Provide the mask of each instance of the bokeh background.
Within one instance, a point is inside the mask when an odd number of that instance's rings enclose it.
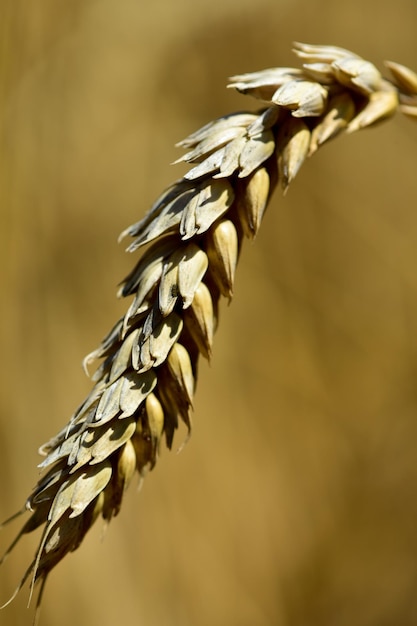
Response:
[[[330,143],[305,165],[285,198],[276,193],[256,242],[244,245],[232,306],[223,305],[211,366],[202,363],[196,401],[193,437],[180,455],[166,450],[139,492],[131,485],[120,514],[104,534],[99,522],[78,551],[65,559],[49,577],[41,615],[41,626],[113,626],[409,626],[417,624],[417,339],[417,125],[398,116],[384,125]],[[90,387],[79,365],[84,355],[94,349],[128,304],[115,299],[116,286],[136,261],[115,243],[119,232],[142,216],[162,190],[183,172],[168,165],[180,155],[174,143],[218,115],[256,106],[251,100],[224,88],[228,75],[297,62],[290,51],[292,40],[346,46],[380,66],[385,58],[417,69],[416,0],[350,0],[174,0],[93,0],[0,0],[0,264],[1,270],[0,515],[3,519],[22,506],[37,478],[38,447],[61,428]],[[0,603],[8,599],[33,555],[37,538],[27,537],[0,569]],[[0,615],[0,623],[9,626],[31,624],[27,587]],[[5,549],[19,527],[19,522],[0,531],[0,545]]]

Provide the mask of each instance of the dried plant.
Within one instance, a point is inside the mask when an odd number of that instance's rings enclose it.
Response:
[[[136,470],[142,477],[155,466],[162,438],[171,449],[175,432],[181,420],[191,432],[191,415],[199,355],[210,360],[221,295],[231,300],[237,262],[244,237],[255,238],[272,193],[278,181],[285,191],[306,158],[341,131],[354,132],[391,116],[398,110],[417,120],[417,75],[398,63],[386,63],[393,77],[385,80],[375,66],[342,48],[295,44],[295,53],[302,61],[302,68],[276,68],[232,77],[230,87],[263,101],[259,112],[231,114],[211,122],[178,144],[187,151],[180,160],[192,164],[191,169],[160,196],[145,217],[120,235],[134,238],[127,251],[132,252],[143,246],[149,246],[120,287],[119,296],[134,296],[125,316],[118,321],[97,350],[85,358],[85,367],[98,358],[103,360],[92,378],[95,384],[91,392],[60,433],[39,449],[45,458],[40,465],[42,475],[23,508],[12,519],[26,512],[30,516],[5,554],[2,562],[23,535],[43,526],[40,544],[13,597],[30,578],[32,595],[34,584],[40,582],[36,616],[48,574],[67,553],[76,550],[99,515],[107,522],[119,512],[125,490]]]

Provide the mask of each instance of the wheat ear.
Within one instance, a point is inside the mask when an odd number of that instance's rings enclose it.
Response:
[[[373,65],[349,51],[336,47],[295,44],[295,53],[302,62],[301,68],[276,68],[233,77],[229,86],[263,101],[260,112],[230,114],[208,124],[178,144],[188,152],[179,160],[192,164],[190,171],[162,194],[144,218],[121,234],[134,238],[127,251],[133,252],[148,243],[148,248],[120,287],[120,296],[134,296],[125,316],[119,320],[95,352],[86,357],[85,365],[99,358],[103,361],[92,377],[95,384],[90,394],[58,435],[39,449],[45,457],[40,466],[43,473],[21,512],[31,515],[3,558],[7,556],[22,535],[43,526],[39,548],[17,590],[29,579],[41,584],[37,607],[49,572],[66,554],[76,549],[99,515],[107,521],[119,513],[124,491],[136,470],[142,476],[155,465],[163,436],[169,449],[181,419],[191,432],[191,415],[199,355],[210,359],[220,297],[232,298],[235,272],[243,238],[256,236],[271,195],[278,181],[285,191],[306,158],[341,131],[352,132],[372,125],[399,110],[417,120],[417,75],[400,64],[386,63],[393,77],[386,80]]]

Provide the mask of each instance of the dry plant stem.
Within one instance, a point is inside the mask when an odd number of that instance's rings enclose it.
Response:
[[[417,75],[400,64],[387,63],[393,79],[385,80],[374,66],[349,51],[330,46],[295,45],[295,52],[302,62],[302,68],[276,68],[233,77],[229,86],[263,101],[260,112],[231,114],[209,123],[179,144],[187,152],[180,160],[191,164],[191,170],[162,194],[144,218],[121,234],[132,238],[130,253],[147,244],[147,249],[120,287],[119,296],[133,298],[125,316],[118,321],[97,350],[85,358],[85,367],[98,358],[102,361],[92,378],[95,384],[90,394],[58,435],[39,449],[45,458],[40,465],[42,475],[22,510],[11,519],[27,511],[29,518],[3,557],[3,561],[23,534],[42,528],[39,547],[14,595],[28,579],[34,584],[40,582],[37,610],[48,574],[65,555],[77,548],[99,515],[108,523],[119,511],[125,490],[136,471],[143,477],[155,465],[163,438],[170,449],[180,420],[190,429],[199,355],[210,360],[221,295],[231,300],[237,263],[244,237],[255,238],[276,182],[286,190],[306,158],[342,131],[353,132],[389,117],[399,109],[409,116],[417,119]]]

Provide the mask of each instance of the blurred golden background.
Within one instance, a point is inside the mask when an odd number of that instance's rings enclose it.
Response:
[[[79,550],[61,563],[48,579],[41,616],[41,626],[134,626],[409,626],[417,624],[417,467],[415,449],[417,434],[417,200],[416,177],[417,125],[399,116],[383,125],[331,143],[306,164],[284,199],[277,191],[255,244],[244,244],[232,306],[223,304],[211,367],[202,362],[196,401],[193,438],[179,455],[164,450],[155,471],[147,478],[139,495],[131,485],[120,514],[104,535],[99,522]],[[115,299],[116,286],[136,261],[115,242],[120,231],[141,217],[164,188],[183,171],[168,165],[180,154],[173,144],[217,116],[258,105],[252,100],[224,88],[228,75],[298,62],[290,52],[292,40],[345,46],[381,67],[385,58],[417,69],[416,6],[415,0],[335,2],[331,0],[156,0],[150,4],[132,0],[0,1],[0,248],[2,273],[0,431],[1,519],[20,508],[37,479],[38,446],[59,431],[90,388],[80,366],[82,357],[94,348],[129,304]],[[0,603],[8,598],[32,558],[37,538],[26,537],[0,570]],[[26,588],[0,615],[0,623],[9,626],[31,624]],[[18,522],[0,532],[0,545],[5,548],[20,526]]]

